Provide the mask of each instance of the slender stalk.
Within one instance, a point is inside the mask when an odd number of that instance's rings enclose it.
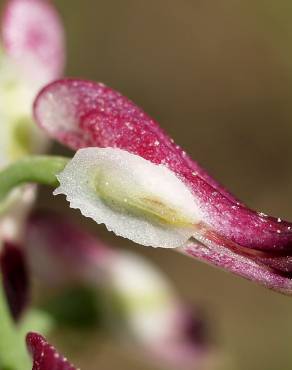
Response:
[[[1,274],[0,275],[0,370],[22,370],[31,368],[31,362],[25,348],[25,338],[20,333],[11,316],[9,308],[8,309],[5,293],[3,289],[3,284]]]
[[[0,171],[0,202],[4,200],[13,189],[27,183],[37,183],[56,187],[58,183],[56,176],[59,172],[63,170],[69,159],[64,157],[52,156],[29,156],[13,163],[7,167]],[[6,296],[3,287],[3,283],[0,270],[0,370],[22,370],[31,368],[31,364],[25,346],[25,339],[11,317],[9,308],[7,305]]]
[[[12,189],[26,183],[37,183],[56,187],[58,183],[56,176],[65,166],[69,160],[68,158],[57,156],[29,156],[11,164],[0,172],[0,201],[3,201]]]

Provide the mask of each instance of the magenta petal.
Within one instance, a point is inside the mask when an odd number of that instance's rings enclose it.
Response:
[[[164,164],[176,173],[189,187],[197,199],[203,214],[202,224],[205,229],[209,229],[221,236],[243,247],[268,251],[279,250],[292,252],[292,224],[256,212],[245,207],[213,180],[172,141],[160,128],[157,123],[150,118],[132,102],[117,92],[101,84],[85,81],[68,79],[54,82],[43,89],[35,101],[34,111],[37,122],[54,138],[73,149],[89,146],[112,147],[117,147],[138,155],[157,164]]]
[[[133,146],[141,146],[137,140],[140,132],[146,135],[146,140],[143,146],[143,150],[148,152],[149,159],[156,163],[160,163],[161,159],[157,152],[161,151],[157,146],[161,141],[166,146],[165,151],[161,156],[165,156],[169,151],[175,153],[174,157],[183,158],[190,168],[214,187],[231,199],[236,200],[233,196],[212,178],[178,146],[164,132],[157,123],[132,102],[114,90],[105,86],[104,84],[81,80],[65,79],[48,85],[40,94],[35,104],[35,114],[40,125],[54,138],[73,149],[91,146],[114,146],[126,149],[133,152],[137,152],[134,147],[130,150],[123,140],[129,134],[128,141],[134,138]],[[46,99],[51,91],[54,95],[49,103]],[[99,129],[95,124],[95,120],[101,125]],[[56,113],[56,120],[50,121],[54,116]],[[116,122],[110,122],[116,117]],[[42,105],[48,103],[47,108]]]
[[[270,289],[286,294],[291,295],[292,293],[292,283],[291,276],[287,275],[253,259],[239,254],[221,245],[211,243],[207,246],[198,242],[190,242],[185,248],[180,248],[180,252],[194,258],[238,275],[247,279],[258,283]]]
[[[284,276],[292,278],[292,256],[275,256],[267,254],[268,255],[260,256],[256,256],[252,258],[253,260],[261,265],[264,265],[274,270],[274,272],[278,272],[278,274],[282,274]]]
[[[47,342],[44,337],[36,333],[28,333],[26,339],[27,347],[33,359],[33,366],[32,370],[78,370],[74,366],[70,364],[66,358],[59,354],[55,348]]]
[[[49,1],[43,0],[9,0],[4,10],[1,25],[1,36],[3,44],[7,53],[20,67],[24,69],[23,73],[28,73],[32,79],[43,82],[47,82],[60,76],[63,72],[65,57],[64,32],[61,20],[53,5]]]
[[[26,260],[22,249],[10,243],[6,242],[3,247],[2,253],[0,255],[0,267],[2,274],[3,280],[4,290],[6,294],[9,307],[12,315],[16,322],[19,320],[27,305],[29,300],[29,281],[27,268],[26,264]]]

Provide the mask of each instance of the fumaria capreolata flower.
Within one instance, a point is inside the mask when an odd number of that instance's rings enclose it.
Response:
[[[118,234],[131,237],[132,233],[126,230],[128,221],[131,228],[131,218],[151,224],[153,234],[132,237],[133,240],[149,245],[152,237],[154,247],[159,241],[163,247],[167,246],[171,234],[178,225],[176,221],[182,220],[193,223],[192,236],[183,241],[178,250],[183,253],[222,268],[271,288],[288,294],[292,294],[292,282],[290,277],[292,270],[291,250],[292,246],[292,224],[250,209],[214,180],[195,162],[160,128],[158,124],[132,102],[117,92],[103,84],[83,80],[65,79],[50,84],[41,91],[34,104],[35,117],[40,126],[54,139],[75,150],[88,147],[112,149],[111,153],[116,156],[123,151],[130,153],[114,165],[109,165],[109,171],[114,171],[109,175],[99,161],[90,160],[85,163],[84,156],[93,154],[93,148],[78,152],[73,160],[59,177],[61,185],[57,193],[64,192],[73,207],[79,207],[82,213],[101,222],[102,213],[96,203],[103,199],[103,206],[116,213],[120,220],[120,226],[109,224],[105,217],[103,221]],[[136,155],[149,162],[145,167],[144,184],[148,181],[147,177],[150,173],[160,172],[156,192],[151,186],[145,189],[133,174],[134,165],[130,168],[129,163],[136,160]],[[176,178],[176,184],[180,183],[180,193],[191,194],[189,204],[192,209],[182,208],[186,206],[187,196],[178,208],[174,207],[179,195],[174,191],[170,194],[172,185],[168,180],[169,170]],[[87,167],[91,166],[92,173],[88,172],[83,179],[69,170],[73,167],[79,170],[78,159]],[[173,212],[175,221],[171,232],[164,238],[156,238],[157,225],[166,232]],[[129,199],[131,206],[122,206],[122,198],[127,186],[131,189],[126,195],[132,194],[134,198]],[[73,194],[74,186],[78,181],[81,189],[88,180],[87,189],[81,197],[79,192]],[[111,189],[106,191],[106,180],[109,176]],[[147,200],[141,203],[141,196],[145,193]],[[101,156],[102,151],[95,149],[95,155]],[[175,241],[168,244],[169,247],[178,246]],[[151,233],[150,227],[146,226],[145,233]],[[153,172],[145,170],[152,164]],[[137,177],[143,177],[143,167]],[[152,204],[149,209],[149,196]],[[113,198],[122,196],[118,201]],[[121,187],[121,181],[126,185]]]

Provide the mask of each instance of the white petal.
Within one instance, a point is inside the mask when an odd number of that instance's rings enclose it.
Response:
[[[174,291],[165,276],[145,259],[130,253],[124,252],[116,255],[110,262],[108,271],[110,286],[119,298],[119,301],[127,312],[127,319],[129,328],[136,338],[145,343],[150,343],[153,341],[160,342],[178,333],[174,333],[174,330],[178,330],[177,325],[177,317],[181,312],[181,307]]]
[[[182,245],[194,234],[194,225],[200,221],[200,211],[193,195],[187,187],[172,171],[161,165],[156,165],[138,156],[119,149],[109,148],[86,148],[78,151],[61,174],[57,176],[61,186],[53,194],[65,194],[72,208],[79,208],[82,214],[93,219],[98,223],[104,223],[110,231],[114,232],[118,235],[128,238],[139,244],[156,247],[177,247]],[[138,212],[131,212],[137,208]]]
[[[35,124],[32,118],[32,105],[35,95],[38,90],[38,86],[32,82],[27,81],[19,72],[12,60],[3,55],[0,55],[0,168],[25,155],[37,152],[41,152],[47,147],[47,139]]]

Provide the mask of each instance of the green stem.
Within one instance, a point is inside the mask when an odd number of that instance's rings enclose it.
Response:
[[[57,187],[58,181],[55,175],[63,170],[69,159],[64,157],[54,156],[29,156],[11,164],[0,172],[0,201],[3,201],[12,189],[26,183],[35,183]]]
[[[3,284],[1,274],[0,275],[0,342],[0,370],[20,370],[27,369],[31,368],[31,362],[27,353],[25,346],[25,339],[18,331],[18,329],[13,320],[10,314],[10,311],[8,307],[5,293],[3,289]]]
[[[55,187],[59,184],[55,175],[62,171],[69,160],[68,158],[55,156],[29,156],[13,163],[0,172],[0,202],[4,200],[14,188],[27,183],[35,183],[47,185]],[[0,270],[0,370],[21,370],[31,368],[31,363],[25,347],[25,338],[11,317],[9,308],[7,305],[6,296],[3,287],[2,275]]]

